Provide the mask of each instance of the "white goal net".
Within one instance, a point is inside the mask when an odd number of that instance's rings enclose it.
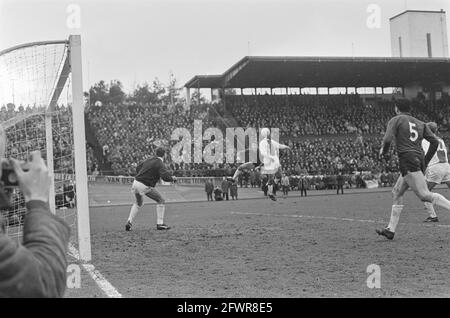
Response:
[[[6,138],[6,145],[3,150],[6,158],[11,157],[26,161],[32,151],[40,150],[42,155],[54,177],[50,193],[49,204],[52,212],[63,218],[71,227],[71,242],[79,251],[80,257],[85,260],[91,260],[90,243],[89,210],[87,191],[86,157],[84,135],[84,109],[81,79],[81,59],[80,38],[73,35],[68,41],[38,42],[19,46],[0,52],[0,124]],[[23,223],[26,217],[24,199],[18,187],[6,189],[11,201],[11,207],[1,211],[8,235],[21,243]]]

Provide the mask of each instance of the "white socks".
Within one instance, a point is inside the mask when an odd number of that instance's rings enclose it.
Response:
[[[165,224],[164,223],[164,219],[165,205],[163,204],[158,204],[157,206],[156,204],[157,220],[157,225]]]
[[[448,211],[450,211],[450,201],[448,201],[445,197],[438,193],[432,193],[432,204],[436,205],[445,209]]]
[[[424,202],[425,208],[429,214],[429,216],[433,218],[437,217],[437,216],[432,203],[428,202]]]
[[[390,221],[388,227],[388,228],[391,232],[395,232],[399,219],[401,213],[404,206],[405,205],[392,205],[392,208]]]
[[[157,224],[160,225],[164,223],[165,204],[158,204],[156,205],[157,219]],[[128,220],[131,224],[139,211],[139,207],[137,204],[133,204],[133,205],[131,208],[130,214]]]
[[[131,224],[132,223],[137,214],[139,210],[139,208],[137,204],[136,203],[132,205],[130,213],[128,220]]]
[[[424,202],[425,207],[431,217],[435,217],[437,216],[434,209],[433,205],[436,205],[450,211],[450,201],[440,194],[432,192],[432,202]],[[404,205],[392,205],[391,218],[388,227],[390,231],[395,232],[403,206]]]

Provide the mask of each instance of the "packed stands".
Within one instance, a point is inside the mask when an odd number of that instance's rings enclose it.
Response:
[[[211,127],[215,124],[208,117],[207,109],[206,105],[195,108],[187,112],[180,108],[171,109],[166,107],[153,107],[137,105],[107,105],[105,106],[92,106],[88,114],[88,117],[92,126],[96,132],[98,141],[104,149],[104,154],[112,164],[113,173],[121,175],[132,175],[137,164],[151,154],[157,146],[168,146],[174,143],[170,139],[172,131],[176,128],[185,128],[193,132],[194,119],[200,119],[205,127]]]
[[[171,147],[176,141],[170,141],[171,132],[176,128],[183,127],[192,132],[195,119],[202,120],[203,129],[211,127],[225,128],[223,115],[231,115],[239,127],[259,127],[280,128],[280,141],[289,145],[293,151],[280,153],[284,172],[290,175],[298,175],[306,172],[311,175],[334,175],[339,171],[348,174],[358,171],[370,171],[374,173],[394,173],[399,170],[395,152],[391,150],[391,156],[383,162],[378,159],[378,152],[387,122],[394,114],[392,101],[387,100],[365,101],[357,95],[235,95],[226,97],[225,104],[209,104],[193,105],[188,112],[181,107],[145,106],[135,104],[92,106],[87,110],[87,119],[103,152],[103,156],[96,156],[90,144],[86,146],[88,174],[134,175],[136,164],[150,155],[157,146]],[[450,102],[448,97],[432,102],[419,97],[413,103],[413,115],[424,121],[437,121],[447,142],[447,132],[450,126]],[[238,164],[176,163],[169,159],[168,165],[177,176],[198,177],[231,175]],[[54,135],[54,153],[59,159],[57,168],[72,172],[63,159],[71,154],[72,148],[64,138]],[[2,122],[15,117],[30,114],[40,110],[34,107],[13,107],[9,106],[0,108],[0,118]],[[46,133],[41,129],[28,129],[34,136],[25,136],[20,132],[7,137],[26,148],[26,143],[18,143],[22,140],[32,139],[44,142]],[[69,108],[62,106],[57,109],[60,113],[56,118],[63,130],[66,122],[68,131],[71,124]],[[111,171],[99,171],[103,159],[110,163]],[[32,120],[26,120],[28,128],[34,124]],[[11,153],[20,153],[22,149],[12,149]]]
[[[13,126],[6,131],[6,135],[8,148],[7,151],[10,156],[22,159],[22,154],[26,154],[31,150],[37,149],[46,150],[46,141],[44,117],[45,107],[22,107],[24,106],[15,107],[11,103],[6,106],[2,106],[0,110],[0,120],[2,123],[14,120]],[[73,173],[73,150],[71,109],[63,105],[55,106],[52,116],[53,136],[53,148],[54,170],[60,173]],[[92,160],[92,158],[87,159]]]
[[[295,174],[304,169],[310,174],[333,174],[340,170],[347,173],[354,171],[396,172],[398,168],[395,153],[385,162],[379,161],[378,152],[387,122],[394,114],[392,101],[380,100],[373,102],[365,102],[357,95],[236,95],[226,97],[225,101],[227,110],[241,127],[276,127],[280,129],[280,139],[291,146],[293,152],[283,153],[281,159],[285,173]],[[224,112],[222,104],[214,106],[204,104],[199,107],[195,105],[187,112],[180,108],[170,110],[166,108],[134,105],[92,107],[89,112],[89,119],[96,131],[99,142],[107,148],[108,158],[112,163],[113,173],[121,175],[133,175],[135,165],[153,151],[155,146],[162,145],[171,146],[174,142],[170,142],[170,135],[175,128],[184,127],[193,132],[193,119],[201,119],[204,128],[218,125]],[[413,115],[425,121],[435,120],[440,124],[442,132],[447,130],[450,122],[449,100],[440,100],[433,103],[419,99],[413,102]],[[169,161],[169,166],[179,176],[219,176],[231,174],[236,164],[227,164],[209,165],[205,163],[177,164]]]

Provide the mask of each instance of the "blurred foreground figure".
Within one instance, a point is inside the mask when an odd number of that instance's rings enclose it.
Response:
[[[48,205],[51,177],[39,151],[31,153],[32,160],[28,165],[28,170],[24,171],[17,160],[9,160],[17,176],[20,189],[25,199],[27,211],[24,223],[22,244],[18,244],[6,235],[4,227],[0,228],[0,297],[63,297],[66,287],[67,252],[70,233],[68,225],[61,219],[52,214]],[[2,165],[8,163],[2,158]],[[0,219],[0,225],[4,223]]]

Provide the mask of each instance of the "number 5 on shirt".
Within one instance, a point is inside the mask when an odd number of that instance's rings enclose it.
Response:
[[[410,134],[411,132],[412,136],[410,136],[410,140],[414,142],[415,141],[417,140],[418,136],[418,132],[416,128],[416,124],[414,123],[409,122]]]

